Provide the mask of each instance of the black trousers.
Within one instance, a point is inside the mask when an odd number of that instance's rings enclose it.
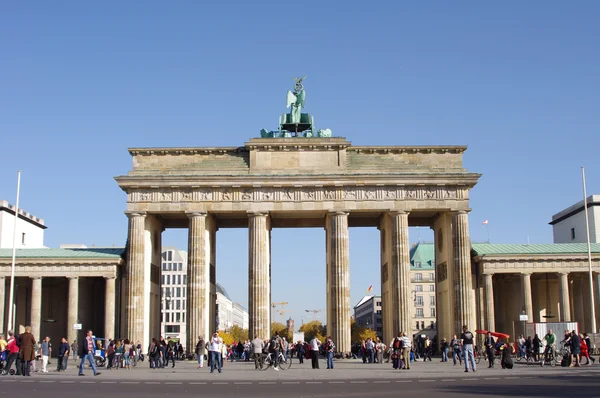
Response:
[[[8,374],[13,363],[14,362],[16,361],[16,374],[19,375],[21,374],[20,363],[19,359],[18,358],[19,353],[14,353],[9,355],[8,355],[5,366],[4,365],[3,371],[4,371]]]
[[[319,365],[318,356],[319,352],[314,350],[311,350],[311,356],[312,368],[315,369],[319,369]]]
[[[489,348],[487,348],[486,351],[488,359],[489,367],[493,367],[494,365],[494,350]]]

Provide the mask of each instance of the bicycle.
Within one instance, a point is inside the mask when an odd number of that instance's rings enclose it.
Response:
[[[552,367],[555,367],[557,363],[560,363],[562,359],[562,355],[561,353],[560,358],[556,355],[556,351],[554,346],[550,346],[552,347],[547,347],[547,351],[542,354],[540,362],[540,366],[543,367],[545,363],[545,362],[549,362]]]
[[[289,355],[287,358],[280,352],[278,354],[278,367],[283,370],[286,370],[290,368],[292,363],[292,359]],[[263,371],[274,365],[273,353],[269,353],[267,354],[263,354],[263,359],[261,363],[260,370]]]

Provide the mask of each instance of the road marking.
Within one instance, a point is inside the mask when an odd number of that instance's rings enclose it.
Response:
[[[350,381],[350,384],[367,384],[367,381]]]
[[[428,379],[424,380],[419,380],[419,382],[434,382],[434,380]]]
[[[171,385],[175,385],[184,384],[181,382],[165,382],[165,384]],[[217,383],[212,383],[215,384]]]
[[[307,381],[306,384],[322,384],[322,382],[320,381]]]
[[[511,380],[518,379],[521,377],[504,377],[505,380]]]
[[[91,381],[81,381],[80,384],[95,384],[95,382]]]
[[[55,383],[55,381],[53,380],[41,380],[38,382],[43,383]]]
[[[138,384],[141,382],[137,381],[121,381],[120,384]]]
[[[285,382],[282,382],[282,384],[299,384],[301,383],[297,381],[287,382],[283,381]]]
[[[60,381],[60,383],[67,384],[73,384],[76,382],[72,381]]]
[[[212,385],[227,385],[230,383],[226,382],[212,382]]]
[[[456,379],[442,379],[441,381],[449,382],[452,381],[456,381]]]
[[[461,380],[466,381],[476,381],[479,379],[477,378],[464,378]]]
[[[332,384],[345,384],[345,382],[343,381],[330,381],[327,383]]]
[[[396,380],[396,383],[409,383],[413,382],[413,380]]]
[[[205,385],[208,383],[204,382],[191,382],[188,384],[193,385]]]
[[[118,382],[114,381],[103,381],[99,383],[103,384],[115,384]]]
[[[497,380],[501,378],[498,377],[486,377],[488,378],[484,378],[484,380]]]
[[[276,382],[260,382],[257,384],[266,385],[276,384]]]
[[[161,382],[146,382],[143,384],[161,384]]]
[[[235,382],[232,384],[239,385],[250,385],[253,383],[251,382]]]
[[[25,383],[33,383],[36,381],[32,380],[23,380],[20,382]]]
[[[375,382],[373,383],[382,384],[390,383],[392,381],[386,380],[388,381],[385,381],[381,380],[383,381],[375,380],[377,381],[373,381]]]

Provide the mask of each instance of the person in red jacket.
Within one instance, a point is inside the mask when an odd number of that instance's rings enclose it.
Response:
[[[6,348],[7,354],[7,360],[6,365],[3,369],[2,374],[4,375],[8,374],[13,363],[17,359],[19,351],[19,347],[13,331],[8,331],[9,337]]]
[[[583,334],[579,334],[581,342],[580,343],[580,357],[583,358],[587,358],[587,365],[591,365],[591,364],[588,347],[585,338],[584,340]]]

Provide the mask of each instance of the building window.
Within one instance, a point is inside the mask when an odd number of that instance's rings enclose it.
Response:
[[[179,263],[178,266],[178,270],[181,271],[183,270],[182,265],[183,267],[182,263]]]
[[[181,288],[177,288],[176,293],[176,297],[181,297]]]
[[[436,315],[436,309],[434,308],[430,308],[431,317],[435,317]]]
[[[177,280],[178,278],[178,282],[176,283],[181,284],[181,275],[178,275]]]
[[[164,286],[165,282],[165,275],[162,275],[161,278],[161,284],[163,284]]]
[[[180,313],[176,313],[175,316],[175,321],[177,322],[181,322],[181,315]]]
[[[419,306],[423,306],[424,302],[423,301],[423,296],[416,296],[416,305]],[[422,309],[421,312],[422,314]]]
[[[418,281],[422,281],[422,273],[416,273],[415,276],[415,280]]]
[[[182,289],[182,294],[183,292],[182,297],[184,297],[185,299],[186,295],[186,289],[184,286]]]
[[[416,311],[416,317],[419,318],[423,318],[424,316],[423,308],[417,308]],[[417,329],[419,324],[419,323],[417,320]]]
[[[381,306],[381,301],[379,301],[375,304],[378,306]]]
[[[417,268],[421,268],[421,262],[415,262],[415,267]]]
[[[431,284],[433,285],[430,285],[430,292],[434,292],[435,290],[435,285]]]
[[[430,324],[430,328],[431,330],[435,329],[435,326],[434,321],[431,321]]]
[[[169,285],[171,280],[171,275],[167,275],[167,285]]]
[[[435,296],[430,296],[430,304],[431,306],[435,306]]]
[[[168,251],[167,254],[167,261],[172,261],[173,255],[173,251]]]
[[[575,228],[571,228],[570,232],[571,234],[571,240],[575,240]]]
[[[182,313],[182,322],[185,323],[185,313]]]
[[[419,321],[416,321],[416,329],[419,329]]]
[[[376,312],[377,314],[381,314],[383,312],[381,310],[377,310]]]
[[[22,245],[25,245],[26,239],[26,233],[22,233]]]
[[[187,275],[183,275],[183,284],[186,285],[187,281]]]
[[[167,270],[167,265],[166,263],[162,263],[162,270],[165,271]]]
[[[434,273],[430,273],[429,275],[429,279],[430,281],[434,281],[435,280],[435,276]]]
[[[421,329],[424,329],[425,328],[424,324],[425,325],[424,321],[421,321]]]
[[[179,310],[181,309],[181,300],[176,300],[176,309]]]
[[[416,285],[416,291],[418,292],[422,292],[423,290],[423,286],[421,285]]]

